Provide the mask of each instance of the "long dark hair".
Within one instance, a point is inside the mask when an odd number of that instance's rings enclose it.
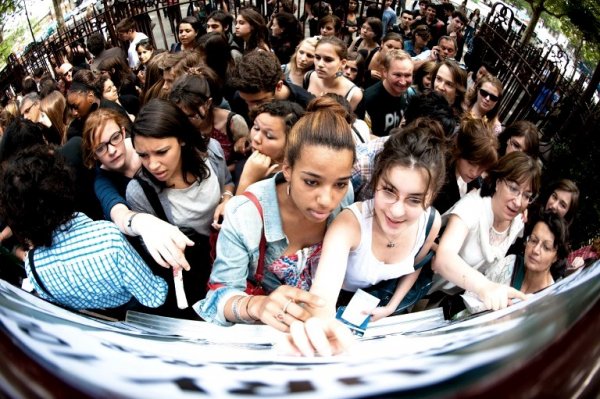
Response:
[[[181,150],[182,164],[182,173],[184,181],[188,184],[194,183],[187,180],[187,173],[192,174],[197,180],[202,181],[210,177],[210,171],[204,161],[207,149],[206,144],[183,112],[177,106],[163,99],[153,99],[142,108],[133,125],[131,136],[135,147],[135,137],[139,136],[159,139],[173,137],[177,138],[182,145]],[[159,181],[143,167],[141,172],[156,185],[162,188],[166,188],[165,183]]]
[[[247,8],[240,10],[239,14],[252,28],[250,36],[246,42],[244,52],[249,52],[259,47],[262,43],[267,44],[268,42],[268,29],[265,21],[262,15],[258,12],[250,8]]]
[[[418,118],[410,124],[401,129],[397,127],[391,131],[390,137],[385,143],[382,149],[375,158],[375,166],[370,188],[374,194],[381,177],[385,175],[391,168],[398,166],[425,171],[428,177],[426,193],[427,203],[423,202],[424,208],[433,202],[438,192],[444,183],[446,174],[445,163],[446,151],[444,130],[439,122],[429,118]]]

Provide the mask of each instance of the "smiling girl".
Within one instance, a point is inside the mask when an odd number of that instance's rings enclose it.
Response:
[[[450,294],[459,292],[460,288],[474,292],[481,300],[487,309],[497,309],[507,307],[511,298],[525,299],[523,294],[511,287],[490,281],[484,276],[485,272],[503,259],[508,249],[523,232],[524,226],[522,214],[534,200],[539,190],[541,171],[539,163],[534,159],[521,152],[513,152],[502,157],[494,167],[490,168],[485,184],[480,191],[474,191],[467,194],[443,215],[447,226],[441,238],[433,264],[433,269],[439,276],[434,276],[434,283],[432,291],[441,290]]]
[[[324,248],[311,292],[325,299],[328,306],[316,310],[315,314],[333,317],[339,289],[352,293],[359,289],[367,290],[382,283],[393,283],[393,296],[383,301],[382,306],[372,310],[372,321],[394,314],[399,307],[405,295],[417,279],[420,269],[415,267],[429,252],[440,227],[440,217],[436,210],[430,206],[445,177],[445,152],[443,131],[436,122],[409,125],[390,137],[377,157],[372,183],[374,199],[355,203],[341,213],[329,229],[324,242]]]

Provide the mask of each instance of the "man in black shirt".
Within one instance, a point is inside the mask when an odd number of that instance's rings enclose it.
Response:
[[[369,117],[371,122],[371,129],[373,134],[380,137],[388,135],[392,129],[399,126],[402,120],[403,113],[408,104],[408,92],[412,83],[413,68],[413,62],[409,54],[402,50],[390,50],[386,56],[384,63],[383,79],[366,90],[361,105],[357,111],[357,115],[362,116],[366,113]]]

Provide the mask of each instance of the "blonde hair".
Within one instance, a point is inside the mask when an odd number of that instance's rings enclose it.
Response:
[[[291,56],[289,64],[290,71],[293,73],[297,72],[298,69],[296,63],[297,53],[300,48],[303,44],[307,44],[313,48],[313,53],[316,49],[316,46],[318,42],[318,41],[317,37],[310,37],[301,41],[296,48],[296,50],[292,56]]]

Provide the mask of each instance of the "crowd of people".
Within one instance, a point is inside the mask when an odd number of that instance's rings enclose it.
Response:
[[[352,343],[351,331],[336,319],[336,311],[362,289],[382,301],[366,315],[373,320],[426,307],[442,306],[448,316],[505,307],[551,285],[582,262],[567,265],[569,234],[580,196],[576,183],[566,178],[543,188],[538,127],[526,120],[504,126],[499,112],[504,85],[494,74],[493,59],[466,67],[460,62],[481,21],[478,9],[467,17],[466,2],[456,9],[447,0],[439,4],[419,0],[417,10],[395,10],[395,1],[385,0],[383,9],[371,4],[363,15],[358,1],[351,0],[345,9],[340,2],[306,2],[302,20],[296,18],[292,2],[281,1],[265,15],[251,6],[240,9],[235,18],[224,10],[181,18],[177,24],[178,42],[163,51],[137,28],[131,17],[114,26],[125,49],[107,46],[102,31],[87,38],[88,59],[67,61],[48,74],[37,70],[25,78],[18,99],[4,104],[0,116],[0,243],[14,254],[19,272],[3,272],[13,283],[65,308],[91,310],[119,318],[129,309],[220,324],[263,323],[286,333],[286,351],[304,355],[340,353]],[[479,299],[480,306],[462,302],[460,293]]]

